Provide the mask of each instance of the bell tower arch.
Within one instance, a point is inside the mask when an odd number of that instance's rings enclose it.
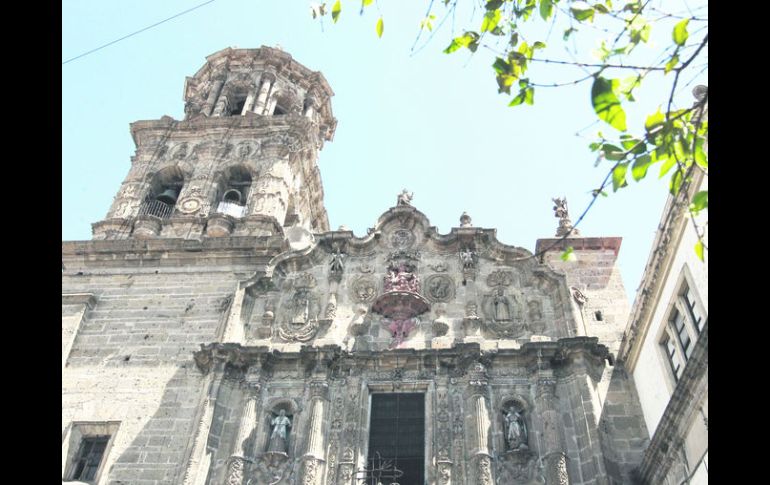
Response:
[[[323,202],[323,187],[316,161],[325,141],[332,141],[336,125],[331,106],[332,90],[321,73],[306,68],[280,49],[263,46],[256,49],[227,48],[207,57],[206,62],[193,76],[186,78],[184,87],[185,117],[181,121],[165,116],[158,120],[138,121],[131,124],[131,133],[136,145],[131,168],[104,220],[93,224],[93,239],[162,238],[185,238],[283,235],[285,227],[298,225],[312,232],[328,232],[328,218]]]

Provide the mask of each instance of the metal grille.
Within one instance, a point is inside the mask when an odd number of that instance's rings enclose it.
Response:
[[[157,200],[147,200],[140,206],[139,215],[150,215],[162,219],[166,219],[170,217],[172,212],[173,212],[174,206],[165,203]]]
[[[393,394],[372,394],[372,402],[368,461],[364,484],[375,483],[380,480],[383,485],[394,483],[401,485],[424,485],[425,411],[425,403],[424,394],[416,393],[395,393]],[[403,475],[396,473],[390,473],[398,477],[389,477],[386,473],[376,476],[374,471],[379,469],[382,473],[383,463],[387,464],[387,468],[402,471]]]

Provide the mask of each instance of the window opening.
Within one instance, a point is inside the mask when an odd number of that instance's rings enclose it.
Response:
[[[231,116],[236,116],[241,114],[245,105],[246,100],[245,98],[241,98],[239,99],[238,99],[234,102],[233,107],[230,113]]]
[[[94,480],[105,451],[109,436],[96,436],[92,437],[84,437],[81,442],[80,448],[77,455],[74,471],[71,479],[75,480],[88,481]]]
[[[691,356],[700,333],[704,327],[706,319],[702,315],[697,306],[694,293],[685,281],[678,292],[669,316],[664,334],[660,343],[665,352],[676,381],[681,377],[686,363]]]
[[[601,310],[595,312],[595,319],[598,321],[603,321],[603,314]]]
[[[285,115],[287,114],[287,110],[280,106],[281,105],[276,105],[273,114],[275,116],[280,116]]]
[[[396,482],[400,485],[424,485],[424,464],[425,430],[424,416],[425,404],[424,393],[407,393],[381,394],[374,393],[372,399],[370,425],[369,450],[364,479],[366,484],[375,485],[379,482],[385,485]]]

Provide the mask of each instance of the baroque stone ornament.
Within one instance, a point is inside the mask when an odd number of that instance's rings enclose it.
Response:
[[[487,285],[491,287],[510,286],[513,282],[513,273],[509,271],[498,270],[491,273],[487,278]]]
[[[414,243],[416,239],[415,234],[407,229],[397,229],[391,234],[390,241],[392,246],[397,249],[405,249],[411,247]]]
[[[472,227],[472,221],[471,217],[466,213],[468,212],[463,212],[460,218],[460,227]]]
[[[523,415],[523,410],[517,404],[511,404],[507,409],[503,410],[504,418],[503,417],[505,434],[506,449],[510,451],[525,450],[529,449],[528,442],[528,430]]]
[[[484,324],[486,328],[498,336],[510,338],[518,337],[527,329],[523,320],[523,310],[520,296],[515,293],[506,294],[503,287],[498,287],[496,291],[490,294],[485,295],[483,301],[482,306],[485,317]]]
[[[409,335],[410,331],[420,323],[417,317],[430,309],[430,304],[420,293],[420,284],[419,279],[415,273],[417,267],[410,263],[389,263],[388,272],[384,279],[384,293],[375,300],[372,307],[373,311],[385,317],[382,322],[391,334],[392,338],[391,347],[400,345]]]
[[[315,286],[315,279],[310,274],[301,274],[294,283],[295,290],[294,294],[284,307],[284,322],[278,329],[279,336],[284,340],[305,342],[313,338],[319,327],[318,317],[320,310],[319,298],[311,292],[311,288]]]
[[[376,296],[376,289],[377,285],[375,280],[370,277],[363,276],[358,278],[352,283],[350,293],[354,301],[364,303],[372,301]]]
[[[573,298],[578,304],[582,306],[583,305],[587,302],[588,298],[578,289],[574,287],[571,288]]]
[[[177,203],[177,207],[180,212],[187,214],[192,214],[198,211],[202,206],[203,202],[200,198],[196,197],[186,197]]]
[[[455,294],[455,287],[454,283],[450,277],[446,275],[440,275],[432,275],[426,278],[425,285],[428,299],[434,302],[446,302],[452,300]]]

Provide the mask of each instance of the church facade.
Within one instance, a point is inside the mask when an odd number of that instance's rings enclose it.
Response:
[[[93,225],[93,240],[63,242],[62,349],[62,483],[121,484],[403,484],[633,484],[649,439],[633,376],[615,361],[630,310],[615,261],[622,241],[615,237],[585,237],[572,230],[565,201],[556,199],[557,237],[538,239],[535,252],[498,241],[494,229],[476,227],[466,213],[448,233],[440,233],[412,203],[412,194],[402,190],[365,236],[329,228],[317,158],[337,126],[331,108],[332,91],[322,74],[311,71],[277,48],[225,49],[209,56],[202,68],[185,82],[185,118],[134,122],[130,128],[137,147],[129,171],[105,219]],[[576,261],[562,261],[561,253],[572,246]]]

